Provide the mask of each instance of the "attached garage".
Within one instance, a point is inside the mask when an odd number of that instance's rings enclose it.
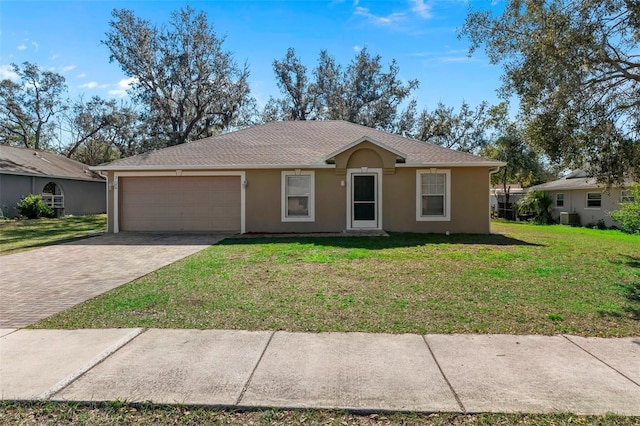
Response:
[[[240,175],[226,176],[121,176],[118,180],[118,221],[120,231],[135,231],[238,232],[242,232],[242,183]]]

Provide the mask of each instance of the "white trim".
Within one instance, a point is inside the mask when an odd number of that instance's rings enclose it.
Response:
[[[416,221],[451,221],[451,169],[439,169],[435,168],[433,169],[420,169],[416,170],[416,197],[415,201],[416,205]],[[421,175],[430,173],[441,174],[445,174],[445,199],[444,206],[445,212],[444,216],[422,216],[422,195],[421,188],[422,184],[421,179]]]
[[[408,156],[404,153],[388,146],[374,139],[365,136],[333,152],[324,157],[325,161],[330,159],[364,142],[369,142],[373,144],[404,159]]]
[[[422,163],[413,162],[401,163],[396,163],[396,168],[417,168],[434,167],[441,168],[445,167],[449,168],[468,167],[501,167],[507,164],[503,162],[493,161],[478,161],[476,162],[436,162],[430,163],[426,162]]]
[[[178,165],[166,166],[160,165],[138,166],[91,166],[88,170],[99,171],[146,171],[150,170],[155,171],[197,170],[210,171],[236,170],[261,169],[334,169],[336,164],[316,163],[310,164],[271,164],[221,165],[213,167],[206,165]],[[430,163],[426,162],[422,163],[417,162],[397,163],[394,165],[401,168],[446,167],[456,168],[457,167],[499,167],[507,165],[503,162],[491,161],[478,161],[476,162],[436,162]]]
[[[555,194],[555,207],[564,209],[565,207],[565,193],[563,192],[559,192]],[[559,205],[558,202],[558,196],[561,195],[562,195],[562,205]]]
[[[84,182],[103,182],[103,179],[93,178],[87,177],[87,178],[64,176],[51,175],[41,174],[36,174],[17,172],[8,171],[2,170],[0,174],[19,176],[32,177],[46,179],[51,179],[70,180]]]
[[[187,170],[210,171],[222,171],[233,170],[237,171],[251,169],[334,169],[336,164],[319,163],[315,164],[267,164],[229,165],[219,165],[214,167],[207,165],[173,165],[169,166],[161,165],[135,166],[93,166],[89,167],[90,170],[99,171],[144,171],[148,170],[155,171],[166,171]]]
[[[132,171],[118,172],[114,172],[114,186],[113,184],[114,207],[113,215],[114,221],[114,233],[119,233],[119,209],[118,200],[119,196],[118,181],[118,177],[150,177],[205,176],[240,176],[241,206],[241,226],[240,233],[244,234],[246,231],[246,189],[244,183],[246,179],[246,175],[244,171],[185,171],[177,169],[161,171],[137,172]]]
[[[355,169],[347,169],[346,180],[346,211],[347,215],[346,230],[360,230],[364,229],[373,230],[382,230],[382,197],[382,187],[383,174],[381,168],[367,168],[365,173],[362,168]],[[377,187],[376,199],[377,207],[377,212],[376,225],[374,228],[370,227],[362,228],[352,226],[352,175],[376,175]]]
[[[281,171],[281,222],[315,222],[315,172],[306,170],[303,172],[299,170],[293,170],[289,171]],[[303,217],[297,216],[287,217],[286,213],[287,211],[286,180],[287,176],[310,176],[310,189],[308,205],[309,215]]]

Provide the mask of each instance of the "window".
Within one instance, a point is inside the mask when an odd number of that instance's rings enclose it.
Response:
[[[630,203],[635,201],[635,198],[632,192],[627,190],[623,190],[622,192],[621,190],[621,195],[620,202],[623,203]]]
[[[563,193],[560,193],[556,194],[556,207],[564,207],[564,195]]]
[[[446,221],[450,220],[450,170],[429,169],[431,170],[418,170],[416,174],[416,221]]]
[[[291,172],[282,172],[282,221],[289,222],[309,222],[314,221],[314,171],[293,171]]]
[[[589,208],[600,208],[601,206],[602,194],[600,193],[587,193],[587,201],[586,207]]]

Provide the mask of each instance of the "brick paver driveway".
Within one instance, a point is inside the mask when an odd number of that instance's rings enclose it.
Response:
[[[134,234],[122,233],[93,237],[67,244],[62,244],[0,257],[0,328],[17,328],[22,327],[61,311],[199,251],[224,239],[223,235],[187,234]]]

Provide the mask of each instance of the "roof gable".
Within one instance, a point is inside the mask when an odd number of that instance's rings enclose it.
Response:
[[[396,155],[400,159],[406,160],[406,154],[375,140],[375,139],[365,136],[364,136],[359,139],[325,156],[324,160],[328,161],[332,159],[350,149],[364,143],[364,142],[368,142],[379,147],[384,150]]]

